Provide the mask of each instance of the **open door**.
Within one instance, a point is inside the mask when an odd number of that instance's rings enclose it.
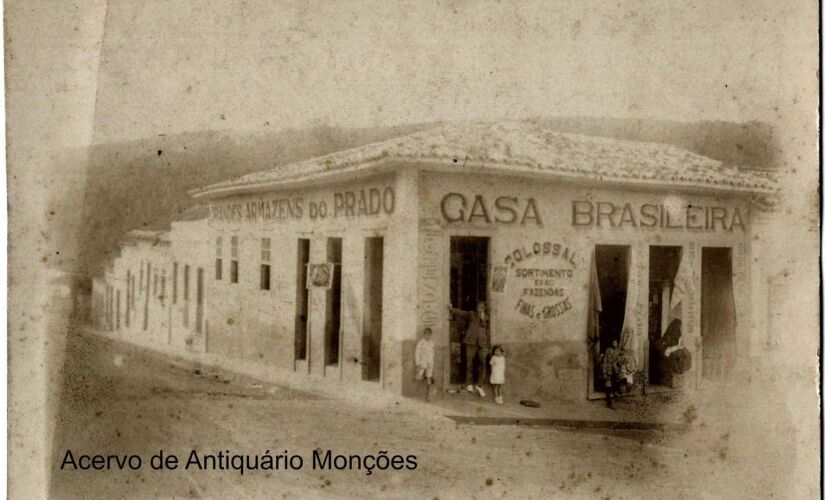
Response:
[[[325,366],[337,366],[339,361],[341,329],[342,277],[342,238],[327,238],[327,261],[333,263],[333,276],[331,286],[327,292],[325,334]]]
[[[196,333],[201,334],[203,330],[204,306],[204,271],[201,267],[197,268],[196,281],[196,304],[195,327]]]
[[[310,253],[310,240],[305,238],[299,238],[297,242],[296,283],[296,293],[294,327],[294,359],[296,363],[307,359],[307,337],[309,305],[306,276]],[[296,365],[293,369],[297,369]]]
[[[364,296],[362,338],[362,380],[379,381],[381,376],[381,355],[383,311],[383,281],[384,247],[383,237],[371,237],[365,239],[364,268]]]
[[[471,311],[475,310],[479,302],[487,302],[487,278],[489,238],[485,237],[451,237],[450,244],[450,303],[454,308],[466,311]],[[467,327],[466,320],[454,314],[450,322],[450,335],[449,384],[464,385],[467,381],[467,367],[465,363],[465,347],[462,341]]]
[[[736,317],[733,287],[732,264],[732,249],[727,247],[704,247],[702,252],[701,299],[702,379],[706,381],[724,382],[728,380],[733,370],[736,357]]]
[[[671,367],[671,359],[667,356],[675,346],[679,345],[682,334],[682,304],[681,289],[677,290],[677,274],[679,273],[682,256],[682,246],[651,246],[649,250],[648,303],[648,342],[646,372],[649,392],[654,392],[678,388],[681,377],[675,376]]]
[[[614,341],[619,342],[624,324],[627,301],[630,258],[630,246],[618,245],[596,245],[593,264],[595,268],[590,286],[592,295],[598,295],[591,298],[591,308],[598,309],[591,312],[593,324],[588,335],[591,341],[588,398],[593,399],[604,397],[604,386],[601,370],[600,357]]]

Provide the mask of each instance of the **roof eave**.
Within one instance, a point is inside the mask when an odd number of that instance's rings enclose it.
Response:
[[[379,173],[394,171],[402,163],[383,158],[349,166],[346,170],[330,170],[318,172],[299,177],[292,177],[281,180],[270,180],[225,186],[208,187],[190,191],[190,196],[197,199],[212,199],[244,194],[252,194],[270,191],[278,189],[292,189],[320,183],[330,183],[340,180],[356,178],[360,175],[372,175]]]
[[[550,172],[538,170],[532,166],[507,163],[508,171],[502,171],[500,163],[491,161],[473,161],[458,165],[450,159],[435,158],[385,157],[350,166],[345,170],[327,170],[300,177],[280,180],[270,180],[194,190],[189,193],[195,198],[212,199],[244,194],[253,194],[280,189],[291,189],[354,178],[362,175],[393,171],[402,166],[416,165],[425,170],[454,173],[480,173],[504,176],[516,175],[536,179],[596,187],[616,187],[663,191],[676,191],[703,194],[715,194],[768,196],[777,193],[777,188],[753,186],[738,186],[727,184],[715,184],[688,180],[672,182],[653,179],[625,178],[606,176],[595,179],[591,174],[571,172]]]

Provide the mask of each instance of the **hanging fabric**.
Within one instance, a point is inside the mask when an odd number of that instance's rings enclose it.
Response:
[[[617,363],[619,372],[619,377],[625,379],[628,384],[633,384],[633,375],[637,369],[637,341],[634,326],[634,319],[636,318],[637,298],[638,291],[637,282],[634,277],[632,258],[628,265],[628,276],[627,280],[625,309],[622,328],[618,344],[620,351],[619,359]]]
[[[600,356],[599,347],[599,340],[600,336],[599,327],[599,316],[602,311],[601,291],[599,285],[597,265],[594,248],[591,260],[590,283],[589,290],[588,327],[588,341],[592,356],[594,360],[598,360]]]
[[[667,319],[668,326],[676,319],[682,320],[684,312],[687,306],[683,305],[687,300],[688,290],[691,286],[692,282],[686,259],[685,252],[682,253],[674,281],[673,287]]]
[[[622,337],[624,337],[627,330],[634,331],[634,318],[636,317],[637,297],[638,290],[637,283],[634,277],[632,258],[628,265],[628,276],[627,281],[625,309],[621,333]],[[626,338],[620,338],[620,344],[623,344],[622,348],[636,354],[636,335],[628,335]]]

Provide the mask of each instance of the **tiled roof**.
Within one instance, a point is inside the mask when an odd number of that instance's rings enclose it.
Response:
[[[495,171],[510,173],[633,184],[657,184],[676,188],[680,187],[768,194],[776,191],[776,182],[769,173],[729,165],[667,144],[632,141],[556,132],[535,122],[475,122],[445,125],[393,139],[346,150],[225,181],[192,191],[193,196],[219,196],[279,187],[308,180],[320,180],[329,175],[360,171],[380,163],[395,162],[414,164],[440,164],[456,171]]]

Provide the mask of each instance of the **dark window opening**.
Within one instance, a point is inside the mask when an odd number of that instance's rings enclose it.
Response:
[[[339,357],[339,349],[341,317],[341,273],[342,251],[342,238],[327,238],[327,261],[333,264],[333,273],[331,286],[327,293],[326,312],[325,335],[325,361],[327,365],[334,365],[338,363]]]
[[[298,239],[296,270],[296,284],[295,337],[295,360],[303,360],[307,358],[307,331],[308,309],[308,294],[306,278],[310,249],[310,239]]]
[[[238,273],[239,245],[239,238],[236,236],[232,236],[230,242],[230,255],[231,259],[230,268],[230,283],[237,284],[239,279]]]
[[[452,237],[450,241],[450,303],[454,308],[465,311],[472,311],[476,310],[478,303],[487,301],[487,282],[489,238],[483,237]],[[455,314],[450,318],[450,370],[449,379],[451,384],[465,384],[468,380],[468,375],[472,378],[479,366],[467,366],[466,356],[466,347],[463,341],[467,326],[467,319]]]
[[[269,264],[271,256],[271,242],[270,238],[262,238],[261,249],[261,258],[260,287],[263,290],[271,290],[271,276],[270,278],[271,269]]]
[[[230,266],[230,283],[235,284],[239,283],[238,282],[238,272],[239,274],[238,265],[238,261],[236,260],[232,260]]]
[[[218,257],[215,261],[215,280],[219,280],[218,281],[222,279],[222,259]]]
[[[362,380],[379,380],[381,375],[381,357],[383,301],[383,269],[384,253],[382,237],[365,238],[364,271],[364,294],[362,340]]]
[[[260,290],[270,290],[271,286],[270,265],[268,264],[262,264],[260,271]]]

